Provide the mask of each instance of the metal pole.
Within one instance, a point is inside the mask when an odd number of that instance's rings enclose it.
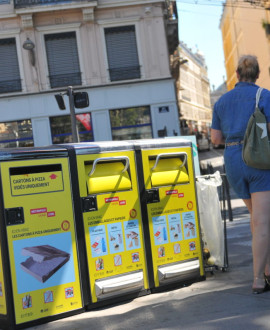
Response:
[[[69,86],[67,92],[69,98],[70,114],[71,121],[72,135],[73,142],[79,142],[78,132],[76,123],[76,119],[74,103],[73,90],[71,86]]]

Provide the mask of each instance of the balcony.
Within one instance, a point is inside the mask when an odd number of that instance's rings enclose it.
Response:
[[[79,4],[83,3],[95,1],[97,0],[14,0],[14,8],[17,9],[21,8],[38,6],[49,5],[61,5],[67,3],[74,3],[72,4],[81,3]]]

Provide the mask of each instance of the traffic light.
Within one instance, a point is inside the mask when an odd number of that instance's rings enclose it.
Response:
[[[88,93],[86,92],[77,92],[73,94],[74,96],[74,104],[75,108],[85,108],[89,106],[89,100]]]

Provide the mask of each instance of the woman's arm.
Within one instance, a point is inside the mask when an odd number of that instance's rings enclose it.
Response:
[[[221,144],[225,144],[225,140],[222,134],[221,130],[217,130],[212,128],[211,131],[211,142],[216,145]]]

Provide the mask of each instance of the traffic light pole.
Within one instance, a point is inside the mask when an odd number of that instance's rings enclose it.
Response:
[[[72,135],[73,142],[75,143],[79,142],[78,129],[77,131],[76,119],[74,101],[73,90],[71,86],[69,86],[67,90],[67,94],[69,98],[70,114],[71,121]]]

